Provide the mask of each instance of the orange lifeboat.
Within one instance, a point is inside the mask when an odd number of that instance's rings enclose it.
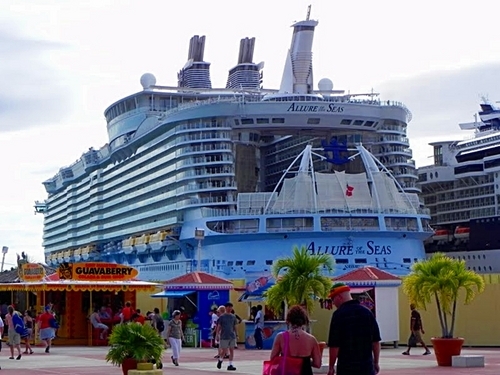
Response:
[[[434,231],[433,240],[436,241],[448,241],[450,238],[451,233],[449,230],[445,229],[438,229]]]
[[[469,227],[465,227],[457,226],[454,233],[454,237],[457,239],[469,239],[470,229]]]

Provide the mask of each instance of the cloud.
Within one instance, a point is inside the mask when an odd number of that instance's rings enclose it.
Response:
[[[68,113],[71,99],[69,87],[63,71],[57,67],[57,56],[66,48],[60,44],[42,40],[31,39],[16,35],[4,28],[0,28],[0,77],[1,84],[0,89],[0,132],[13,131],[30,128],[61,121]]]
[[[408,132],[411,147],[418,166],[432,162],[428,158],[432,153],[428,142],[451,140],[460,140],[471,136],[471,133],[460,130],[459,123],[474,122],[474,116],[480,109],[481,96],[485,96],[493,103],[500,99],[500,88],[497,77],[500,77],[500,63],[491,63],[463,68],[459,70],[449,70],[435,71],[408,78],[384,82],[377,87],[384,99],[394,99],[402,102],[412,111],[412,120],[409,125]]]

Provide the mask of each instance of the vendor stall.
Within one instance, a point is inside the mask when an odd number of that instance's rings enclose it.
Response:
[[[34,297],[35,314],[43,312],[43,307],[50,304],[59,324],[57,335],[59,343],[69,345],[93,345],[92,339],[93,331],[88,319],[93,307],[103,306],[106,302],[117,311],[126,301],[130,301],[134,306],[136,298],[136,293],[142,291],[154,292],[161,285],[145,281],[129,280],[125,277],[117,277],[116,269],[124,266],[114,264],[100,263],[78,263],[70,265],[66,264],[65,268],[56,273],[47,276],[38,281],[27,281],[15,283],[0,283],[0,291],[23,292]],[[120,272],[130,272],[129,275],[137,275],[129,270]],[[69,266],[72,274],[68,273]],[[112,317],[110,323],[114,323]]]
[[[396,347],[399,340],[399,314],[398,289],[402,282],[400,278],[387,272],[374,267],[361,267],[335,278],[335,281],[344,283],[350,287],[352,297],[359,300],[362,304],[373,312],[379,325],[382,342],[391,342]],[[328,309],[333,309],[333,301],[328,300],[320,300],[321,307]]]
[[[286,330],[287,326],[284,318],[284,314],[277,314],[265,305],[264,292],[275,284],[273,276],[268,272],[247,272],[246,277],[246,284],[244,292],[240,297],[238,301],[243,302],[247,302],[249,307],[249,311],[254,307],[261,305],[264,318],[264,326],[262,330],[263,345],[263,349],[271,349],[275,338],[278,333]],[[256,329],[254,320],[245,320],[245,349],[255,349],[256,346],[254,334]]]
[[[233,284],[229,281],[204,272],[193,272],[172,279],[165,282],[165,287],[163,292],[152,295],[153,298],[168,298],[167,307],[169,315],[175,310],[180,310],[185,317],[181,316],[187,346],[197,346],[210,347],[211,339],[210,325],[211,321],[210,312],[213,307],[217,307],[224,304],[229,301],[229,290],[233,289]]]

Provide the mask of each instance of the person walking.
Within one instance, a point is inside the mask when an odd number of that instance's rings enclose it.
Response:
[[[219,343],[217,368],[221,369],[226,352],[229,351],[229,364],[227,368],[228,371],[235,371],[236,367],[233,366],[234,352],[234,347],[236,339],[236,330],[237,320],[234,314],[226,312],[226,306],[220,306],[218,310],[220,315],[217,324],[217,333],[216,335],[219,339]],[[230,303],[226,303],[231,311],[233,305]]]
[[[33,319],[29,310],[25,311],[24,319],[24,323],[27,331],[27,335],[25,338],[25,349],[24,354],[33,354],[34,352],[31,347],[31,346],[30,342],[33,336]]]
[[[259,351],[263,349],[263,340],[262,333],[264,326],[264,315],[262,311],[262,305],[257,305],[255,319],[254,325],[255,325],[254,337],[255,339],[256,347]]]
[[[54,316],[51,311],[51,306],[47,305],[44,312],[38,317],[38,321],[40,336],[40,340],[45,342],[46,347],[45,348],[45,353],[49,353],[52,341],[55,337],[55,331],[53,327],[51,322],[54,320]]]
[[[328,340],[329,354],[329,364],[328,375],[334,375],[336,371],[338,375],[375,375],[380,371],[379,362],[381,337],[378,324],[372,312],[367,308],[361,305],[359,301],[352,299],[349,286],[342,283],[337,283],[332,286],[329,297],[337,309],[333,312],[331,320]],[[337,361],[337,370],[334,368]]]
[[[22,324],[22,328],[24,329],[24,323],[20,313],[14,310],[14,308],[11,304],[8,308],[8,314],[6,315],[6,319],[8,327],[8,342],[10,347],[10,351],[11,355],[8,359],[14,359],[14,348],[16,348],[18,353],[16,360],[20,360],[22,356],[20,344],[21,344],[21,335],[16,329],[16,325]]]
[[[169,343],[172,349],[172,354],[171,358],[174,365],[179,366],[178,360],[179,360],[181,350],[184,339],[184,335],[182,327],[181,315],[181,311],[175,310],[172,314],[172,319],[169,321],[167,329],[167,335]]]
[[[321,368],[322,360],[320,351],[317,339],[303,329],[310,323],[306,311],[300,306],[296,305],[291,307],[288,311],[286,321],[289,328],[287,331],[279,333],[275,338],[270,357],[270,361],[279,355],[284,356],[284,352],[287,351],[287,357],[303,358],[303,362],[300,375],[313,375],[312,367]],[[288,341],[288,348],[285,348],[285,341]],[[286,334],[289,338],[284,338]]]
[[[408,344],[407,350],[402,353],[404,355],[410,355],[411,346],[416,346],[416,344],[420,343],[426,351],[422,355],[428,355],[432,353],[430,351],[423,340],[422,336],[425,332],[423,326],[420,313],[416,309],[416,305],[412,303],[410,306],[411,313],[410,322],[410,330],[411,334],[409,339]],[[415,345],[412,345],[414,341]]]

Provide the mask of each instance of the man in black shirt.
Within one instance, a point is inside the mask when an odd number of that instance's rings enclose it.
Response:
[[[337,361],[337,375],[376,375],[380,370],[379,366],[380,344],[381,339],[378,325],[372,312],[357,301],[352,299],[349,287],[342,283],[335,283],[332,288],[329,295],[337,309],[332,315],[328,341],[330,361],[328,375],[335,375],[335,364]]]
[[[413,341],[415,342],[414,347],[418,342],[422,345],[425,350],[424,355],[428,355],[432,353],[430,351],[423,340],[422,336],[425,332],[423,326],[420,313],[416,309],[416,305],[412,303],[410,306],[411,311],[410,326],[411,335],[408,344],[407,350],[402,353],[404,355],[409,355],[411,350],[412,342]]]

